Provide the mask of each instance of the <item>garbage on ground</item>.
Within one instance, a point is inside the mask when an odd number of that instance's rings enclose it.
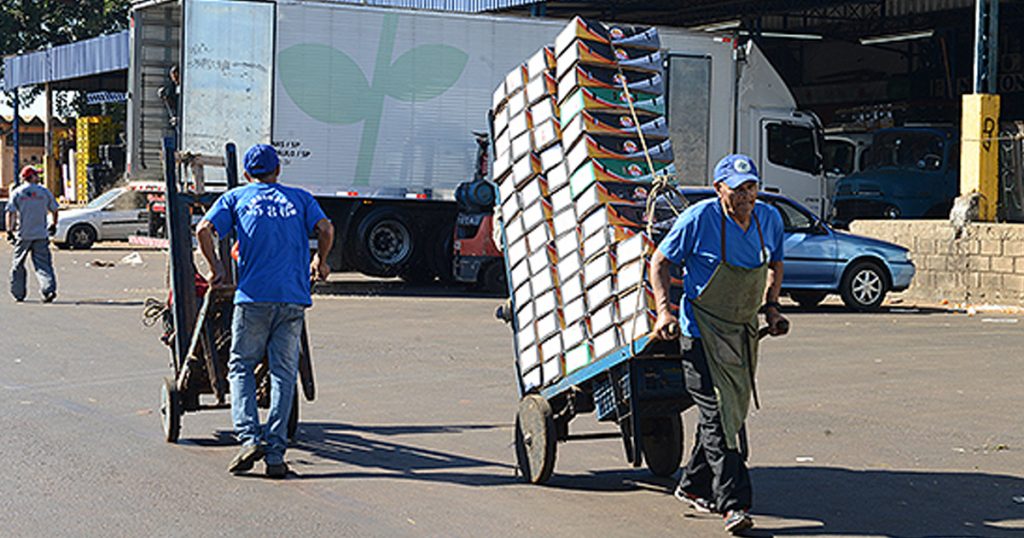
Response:
[[[133,252],[125,256],[117,263],[124,265],[138,266],[144,264],[144,262],[141,256],[138,252]]]
[[[810,463],[815,461],[814,457],[810,456],[800,456],[796,457],[796,462],[803,463]]]
[[[87,266],[99,267],[103,268],[104,267],[113,267],[117,264],[114,262],[103,260],[97,260],[99,259],[86,263]]]

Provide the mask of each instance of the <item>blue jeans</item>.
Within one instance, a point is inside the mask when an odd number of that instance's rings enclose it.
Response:
[[[56,292],[56,280],[53,268],[48,239],[25,240],[19,239],[15,242],[10,275],[10,290],[13,297],[19,301],[24,299],[27,293],[26,284],[27,277],[25,267],[27,259],[31,254],[32,261],[39,284],[41,295],[45,296]]]
[[[287,444],[287,427],[296,384],[305,306],[296,304],[276,303],[248,303],[234,305],[232,328],[232,339],[228,377],[230,385],[232,418],[235,434],[244,446],[264,443],[265,460],[269,465],[282,463]],[[270,383],[270,407],[265,426],[260,426],[256,398],[256,382],[254,370],[265,355],[268,359]]]

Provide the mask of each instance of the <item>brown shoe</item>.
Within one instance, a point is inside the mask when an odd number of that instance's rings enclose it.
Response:
[[[258,444],[244,446],[229,464],[228,471],[233,474],[237,474],[251,470],[256,462],[262,459],[264,455],[262,447]]]

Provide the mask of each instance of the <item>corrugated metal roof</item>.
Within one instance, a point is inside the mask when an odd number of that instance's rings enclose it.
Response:
[[[886,14],[890,16],[897,16],[967,8],[975,5],[976,0],[887,0],[885,6]]]
[[[107,35],[11,57],[4,58],[4,72],[3,87],[5,91],[18,87],[72,79],[127,69],[129,64],[129,44],[128,31],[123,31],[116,34]]]
[[[498,10],[539,3],[539,0],[329,0],[339,3],[384,7],[390,7],[439,11],[473,13],[477,13]]]

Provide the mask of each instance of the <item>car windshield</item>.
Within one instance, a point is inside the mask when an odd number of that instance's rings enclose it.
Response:
[[[940,136],[932,133],[904,132],[877,133],[867,154],[864,169],[869,170],[890,167],[909,169],[925,169],[936,170],[941,168],[944,151],[944,141]]]
[[[114,198],[118,196],[122,191],[122,189],[111,189],[93,200],[86,205],[86,208],[93,209],[98,209],[103,207]]]

